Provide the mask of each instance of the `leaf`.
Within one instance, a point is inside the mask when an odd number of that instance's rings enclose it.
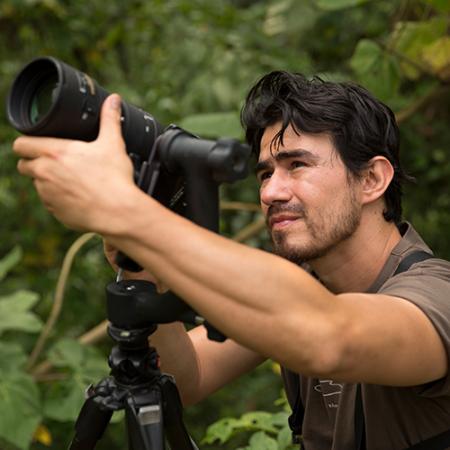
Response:
[[[276,440],[268,436],[262,431],[261,431],[252,435],[250,439],[248,449],[251,450],[278,450],[278,446]]]
[[[450,37],[444,36],[431,44],[427,46],[423,49],[423,59],[441,79],[446,80],[450,80]]]
[[[290,414],[286,411],[280,411],[280,412],[272,414],[271,417],[271,423],[276,426],[283,427],[288,423],[288,418]]]
[[[56,383],[51,386],[45,396],[44,405],[44,416],[60,422],[70,421],[74,421],[77,417],[85,400],[85,384],[77,377],[76,377]]]
[[[48,358],[51,363],[56,367],[70,367],[76,370],[82,365],[84,358],[84,350],[83,346],[79,344],[76,340],[70,339],[62,339],[54,346],[50,350],[48,354]]]
[[[270,413],[262,411],[255,411],[251,412],[242,415],[241,420],[242,424],[247,426],[251,429],[257,429],[265,431],[276,434],[277,430],[274,426],[272,421],[273,415]]]
[[[20,290],[8,296],[0,297],[0,334],[6,330],[19,330],[29,332],[38,332],[42,327],[42,321],[33,313],[29,311],[35,304],[39,298],[38,294],[30,291]]]
[[[291,445],[292,447],[292,432],[288,425],[287,425],[283,428],[282,428],[277,437],[278,446],[279,450],[283,450],[288,449]]]
[[[48,357],[51,363],[56,367],[65,368],[69,369],[70,378],[51,385],[48,389],[45,395],[44,406],[44,415],[58,421],[72,421],[76,419],[83,404],[85,399],[84,393],[87,386],[98,381],[102,378],[107,375],[108,369],[106,359],[95,348],[85,346],[74,340],[69,339],[65,339],[58,342],[49,352]]]
[[[359,6],[371,0],[316,0],[316,4],[319,8],[323,10],[330,11],[338,10],[352,7]]]
[[[361,39],[358,43],[354,53],[351,59],[350,64],[352,68],[355,72],[366,72],[372,69],[372,67],[376,65],[381,57],[381,50],[379,46],[374,42],[366,39]]]
[[[405,75],[409,78],[414,80],[420,76],[421,72],[414,64],[424,65],[423,57],[423,53],[426,47],[445,34],[447,25],[445,17],[437,17],[427,21],[413,22],[400,22],[396,24],[395,28],[390,37],[390,43],[389,45],[393,47],[395,51],[407,58],[400,59],[400,64]]]
[[[0,373],[12,373],[22,369],[25,365],[27,360],[27,356],[24,351],[22,347],[18,344],[14,343],[4,343],[0,342]]]
[[[79,375],[86,383],[96,381],[96,379],[105,376],[108,372],[108,368],[106,359],[96,348],[84,345],[73,339],[61,339],[55,346],[51,348],[48,354],[49,361],[56,367],[66,367],[72,369],[70,370]]]
[[[360,82],[377,96],[384,100],[392,99],[397,94],[400,83],[400,76],[397,61],[393,56],[385,52],[375,43],[369,40],[364,39],[359,42],[351,59],[350,64],[352,68],[356,73]]]
[[[211,444],[217,441],[221,444],[225,443],[232,435],[235,429],[240,427],[239,419],[229,418],[223,418],[209,426],[207,429],[206,434],[202,441],[202,442],[207,444]]]
[[[239,114],[234,112],[228,112],[226,113],[219,113],[197,114],[186,117],[180,121],[180,126],[192,133],[205,137],[215,138],[220,137],[230,137],[238,139],[242,139],[243,131],[240,123]]]
[[[24,450],[28,449],[34,433],[41,420],[39,390],[31,377],[22,373],[16,372],[17,373],[3,374],[0,380],[0,403],[2,407],[0,411],[0,437],[19,448]]]
[[[0,281],[4,279],[8,272],[15,266],[16,266],[21,259],[23,254],[22,250],[19,246],[15,246],[7,255],[0,260]]]

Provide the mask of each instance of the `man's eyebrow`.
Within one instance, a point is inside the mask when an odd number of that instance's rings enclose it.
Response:
[[[293,158],[304,158],[312,162],[317,162],[320,157],[307,150],[303,149],[293,149],[291,150],[282,150],[275,153],[274,158],[277,162],[288,159]],[[264,160],[258,162],[255,167],[255,172],[256,174],[271,167],[272,167],[272,158]]]

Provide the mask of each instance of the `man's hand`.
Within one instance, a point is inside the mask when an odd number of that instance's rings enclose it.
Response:
[[[118,219],[127,201],[139,192],[133,181],[133,169],[131,161],[127,155],[121,132],[121,123],[120,98],[116,93],[106,99],[102,107],[99,134],[96,140],[88,143],[81,141],[42,137],[20,137],[14,142],[13,149],[21,158],[18,163],[18,172],[32,178],[38,193],[46,208],[59,220],[71,228],[95,231],[101,234],[116,232],[119,226]]]
[[[131,272],[123,271],[123,279],[144,280],[149,281],[155,284],[158,293],[163,294],[161,293],[167,292],[168,288],[160,282],[157,278],[147,271],[143,270],[140,272]],[[116,248],[105,240],[103,242],[104,253],[107,260],[113,269],[117,272],[119,268],[116,263],[116,259],[118,251]]]

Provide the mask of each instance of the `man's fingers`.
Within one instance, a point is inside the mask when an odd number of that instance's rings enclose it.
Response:
[[[68,141],[57,138],[41,137],[35,137],[21,136],[14,141],[13,146],[13,151],[22,158],[33,159],[44,156],[56,159],[64,147],[63,141],[67,147]]]
[[[20,174],[33,178],[35,178],[39,177],[39,172],[38,168],[40,164],[40,161],[36,159],[20,159],[17,164],[17,169]]]
[[[104,102],[101,109],[100,126],[98,140],[107,141],[115,141],[118,139],[122,140],[121,119],[121,97],[117,94],[111,94]]]

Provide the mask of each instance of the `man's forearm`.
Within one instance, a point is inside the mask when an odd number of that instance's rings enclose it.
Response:
[[[318,315],[326,316],[332,295],[303,270],[279,257],[241,245],[201,228],[161,206],[154,200],[142,194],[137,194],[127,204],[119,231],[107,237],[109,241],[145,267],[226,335],[257,352],[282,361],[294,358],[286,344],[294,332],[289,326],[297,327],[301,321],[301,333],[297,328],[298,345],[303,345],[302,336],[308,336],[308,343],[312,342],[312,337],[323,338],[328,330],[318,325],[323,322],[316,320]],[[306,347],[303,352],[305,369],[314,350],[309,343],[310,351]],[[297,364],[304,363],[295,354]],[[292,323],[292,316],[296,316],[296,324]]]

